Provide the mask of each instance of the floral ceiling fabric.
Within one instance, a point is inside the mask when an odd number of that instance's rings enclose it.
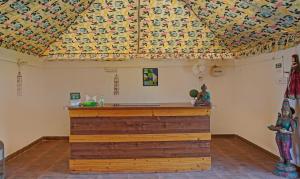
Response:
[[[137,2],[134,0],[125,1],[115,0],[95,0],[93,4],[83,13],[79,16],[75,22],[55,43],[51,44],[49,48],[44,55],[55,55],[61,58],[67,57],[68,58],[114,58],[118,57],[122,58],[126,55],[137,52],[138,34]]]
[[[81,59],[110,60],[141,58],[159,59],[176,58],[228,58],[246,56],[274,51],[294,46],[300,43],[300,0],[294,0],[33,0],[29,1],[7,0],[0,0],[0,41],[1,47],[9,48],[35,55],[43,56],[48,60],[65,59]]]
[[[51,0],[29,0],[25,1],[15,0],[0,0],[0,41],[1,47],[12,49],[34,55],[42,55],[43,53],[53,41],[61,36],[64,32],[84,10],[90,6],[92,0],[63,0],[59,1]]]
[[[201,21],[190,9],[186,7],[184,2],[179,0],[141,0],[140,9],[140,40],[139,49],[141,54],[194,54],[195,57],[206,53],[219,54],[230,53],[227,49],[219,45],[219,41],[207,26],[201,22]]]
[[[257,54],[265,52],[270,52],[294,46],[300,43],[300,0],[205,0],[201,1],[197,0],[184,0],[187,4],[197,15],[201,19],[205,20],[208,28],[218,37],[222,40],[222,46],[226,47],[237,56],[248,56],[253,54]]]
[[[85,12],[78,17],[75,23],[62,35],[60,39],[51,45],[44,55],[56,58],[77,58],[104,59],[149,58],[153,59],[160,58],[198,58],[203,56],[203,54],[209,54],[222,57],[226,55],[230,57],[230,52],[222,47],[218,45],[219,40],[217,40],[207,27],[203,25],[196,15],[191,12],[192,11],[185,6],[185,2],[177,0],[170,1],[164,0],[154,0],[156,1],[143,0],[139,1],[135,0],[122,1],[118,0],[96,0]]]

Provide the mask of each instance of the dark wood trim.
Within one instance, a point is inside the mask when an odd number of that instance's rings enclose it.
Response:
[[[212,134],[212,136],[210,137],[215,138],[234,138],[237,136],[234,134]]]
[[[243,142],[248,144],[261,151],[265,153],[275,160],[279,160],[279,156],[276,155],[269,151],[246,139],[236,134],[212,134],[212,139],[215,138],[233,138],[238,139]]]
[[[255,148],[260,150],[265,153],[271,157],[275,160],[277,161],[281,158],[280,157],[269,151],[261,147],[256,144],[255,144],[252,142],[238,135],[235,135],[237,139],[241,140],[241,141],[246,143],[254,147]]]
[[[280,157],[265,149],[242,137],[236,134],[212,134],[211,136],[212,140],[214,138],[235,138],[252,146],[261,151],[262,151],[268,155],[275,160],[279,160],[280,158]],[[299,172],[300,174],[300,167],[298,166],[296,166],[298,174]]]
[[[35,145],[39,143],[43,140],[43,137],[41,137],[36,140],[32,142],[28,145],[24,147],[9,155],[5,158],[5,160],[6,162],[12,159],[17,157],[17,156],[33,147]]]
[[[42,137],[41,137],[36,140],[35,140],[26,146],[9,155],[6,158],[5,156],[5,160],[6,162],[14,158],[15,158],[22,153],[23,153],[28,150],[30,150],[33,146],[38,144],[43,141],[52,140],[67,140],[70,138],[67,136],[44,136]]]
[[[44,136],[42,140],[44,141],[51,140],[69,140],[69,136]]]

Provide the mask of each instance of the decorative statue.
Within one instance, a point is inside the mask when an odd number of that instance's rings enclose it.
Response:
[[[206,92],[207,88],[207,87],[204,83],[201,87],[201,93],[200,91],[197,95],[197,98],[195,102],[194,106],[209,106],[211,104],[210,101],[210,94],[207,90]]]
[[[292,139],[291,135],[296,128],[298,124],[298,118],[293,116],[294,112],[296,111],[292,108],[290,106],[288,99],[284,99],[281,110],[281,113],[278,113],[278,118],[275,126],[273,125],[268,126],[269,130],[276,131],[276,141],[279,151],[281,159],[280,160],[276,165],[276,169],[272,172],[276,175],[289,178],[297,178],[298,176],[296,169],[294,165],[290,163],[291,159],[292,159],[290,149],[291,151],[292,145]]]
[[[289,77],[287,88],[285,93],[285,97],[291,99],[300,99],[300,70],[299,57],[297,54],[293,54],[295,55],[292,55],[292,65]]]
[[[299,109],[300,109],[299,103],[300,101],[300,68],[299,57],[297,54],[293,54],[295,55],[292,55],[292,64],[286,91],[285,93],[285,97],[291,99],[291,101],[295,109],[297,114],[300,113]],[[300,147],[299,149],[300,141],[300,130],[298,127],[292,135],[292,139],[294,144],[293,147],[293,162],[299,166],[300,166]]]

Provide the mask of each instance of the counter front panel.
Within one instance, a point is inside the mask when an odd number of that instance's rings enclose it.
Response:
[[[211,165],[210,142],[211,138],[210,129],[209,108],[198,108],[192,107],[188,108],[172,107],[168,108],[150,107],[119,108],[106,107],[92,109],[88,108],[76,109],[70,109],[71,125],[70,146],[71,144],[70,170],[75,171],[108,172],[169,172],[199,170],[205,170],[209,169]]]

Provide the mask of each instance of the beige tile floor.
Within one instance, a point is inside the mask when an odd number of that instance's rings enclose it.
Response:
[[[212,169],[208,171],[177,173],[165,173],[143,174],[79,174],[70,174],[68,170],[68,164],[69,146],[67,141],[63,140],[44,141],[36,145],[29,150],[23,153],[17,157],[7,162],[6,171],[7,179],[32,179],[36,178],[41,179],[274,179],[278,178],[271,173],[274,165],[276,161],[271,156],[236,138],[213,138],[212,143]]]

